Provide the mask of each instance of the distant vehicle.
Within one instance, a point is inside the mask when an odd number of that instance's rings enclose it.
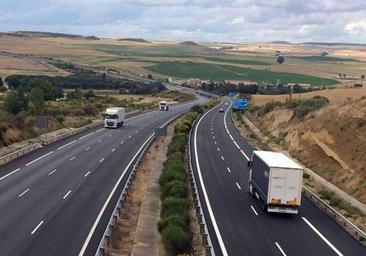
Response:
[[[104,117],[104,127],[107,128],[117,128],[122,126],[124,122],[125,118],[125,108],[115,107],[110,107],[112,108],[107,108]]]
[[[270,212],[285,213],[297,214],[301,201],[303,168],[287,156],[279,152],[261,151],[254,151],[251,159],[248,163],[249,175],[249,185],[248,183],[249,192],[253,197],[259,200],[262,210]]]
[[[243,99],[237,98],[233,100],[232,108],[234,110],[232,111],[245,110],[248,108],[248,103],[247,99]]]
[[[224,108],[220,108],[219,111],[220,112],[224,112]]]
[[[228,106],[228,102],[225,102],[225,106]]]
[[[168,111],[169,109],[169,107],[166,101],[160,101],[159,104],[159,110],[162,111]]]

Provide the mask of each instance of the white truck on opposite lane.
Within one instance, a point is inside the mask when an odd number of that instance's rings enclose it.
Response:
[[[159,110],[162,111],[168,111],[169,109],[168,103],[165,101],[160,101],[159,104]]]
[[[112,108],[107,108],[104,117],[104,127],[107,128],[117,128],[122,126],[124,122],[125,118],[125,108],[117,107],[110,107]]]
[[[261,207],[264,212],[272,212],[297,214],[301,201],[303,170],[301,166],[285,155],[279,152],[261,151],[254,151],[251,159],[248,163],[249,175],[249,192],[253,197],[258,199]]]

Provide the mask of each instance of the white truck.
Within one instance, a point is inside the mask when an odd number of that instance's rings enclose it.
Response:
[[[254,151],[251,159],[248,163],[249,175],[248,189],[253,198],[255,198],[259,200],[261,208],[264,212],[271,212],[297,214],[301,201],[303,170],[301,166],[285,155],[279,152],[261,151]]]
[[[117,128],[122,126],[124,122],[125,118],[125,108],[117,107],[112,107],[106,109],[104,117],[104,127],[107,128]]]
[[[168,111],[169,109],[169,107],[166,101],[160,101],[159,104],[159,110],[162,111]]]

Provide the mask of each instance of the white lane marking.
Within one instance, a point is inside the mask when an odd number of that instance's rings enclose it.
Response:
[[[202,189],[203,195],[206,202],[207,207],[211,220],[213,227],[219,243],[220,248],[222,252],[223,256],[228,256],[228,254],[223,240],[221,235],[214,215],[212,209],[205,186],[203,179],[199,162],[197,146],[197,133],[199,126],[201,122],[207,114],[218,107],[220,105],[217,105],[217,106],[208,111],[199,119],[194,132],[194,151],[196,163],[197,170],[201,187]]]
[[[58,170],[56,169],[55,169],[49,173],[48,176],[50,176]]]
[[[110,151],[113,152],[117,149],[114,148]]]
[[[237,183],[239,182],[236,182],[236,186],[237,186],[240,191],[241,189],[241,188],[239,184]]]
[[[36,159],[24,165],[27,166],[28,166],[34,163],[39,160],[40,160],[45,157],[46,157],[51,154],[55,152],[53,151],[51,151],[46,154],[40,157],[39,157]]]
[[[223,156],[220,157],[222,158],[220,159],[225,160]]]
[[[243,150],[240,150],[241,154],[243,154],[245,158],[249,161],[250,161],[249,157],[245,154]]]
[[[91,147],[87,147],[85,150],[87,151],[91,149]]]
[[[94,132],[98,132],[105,129],[106,128],[102,128],[97,130]]]
[[[121,181],[132,164],[136,158],[148,142],[154,135],[153,133],[143,144],[136,153],[128,164],[116,183],[104,204],[95,221],[81,249],[79,253],[79,256],[83,256],[87,247],[96,228],[104,212],[112,197]]]
[[[123,141],[122,140],[120,144],[123,144],[125,142]]]
[[[75,159],[76,157],[77,156],[73,156],[73,157],[69,159],[71,161]]]
[[[258,214],[254,207],[252,205],[250,206],[253,211],[257,217],[258,215]]]
[[[39,228],[44,222],[43,219],[33,230],[31,233],[32,236]]]
[[[135,133],[137,134],[139,132],[138,129]]]
[[[113,135],[109,134],[108,137],[111,137]]]
[[[85,177],[87,177],[91,172],[92,171],[88,171],[84,176]]]
[[[16,169],[9,173],[5,175],[0,178],[0,181],[15,173],[19,171],[21,169],[19,168]]]
[[[216,143],[218,142],[214,141],[215,144],[218,144]]]
[[[63,199],[66,199],[69,195],[71,192],[71,190],[69,190],[63,197]]]
[[[324,241],[337,255],[342,256],[344,255],[328,240],[321,234],[319,230],[318,230],[304,217],[302,217],[302,218],[307,225]]]
[[[129,135],[128,138],[129,139],[133,136]]]
[[[19,197],[19,198],[23,196],[25,194],[31,189],[29,188],[27,189],[17,196]]]
[[[231,170],[228,166],[227,169],[230,174],[231,172]]]
[[[278,243],[279,242],[275,242],[275,244],[280,251],[283,256],[286,256],[285,252],[283,250]]]
[[[59,150],[60,150],[76,142],[76,140],[74,140],[70,142],[56,149]]]
[[[220,151],[220,148],[218,147],[217,146],[217,151],[221,152]]]
[[[102,142],[102,140],[100,140],[97,142],[98,144]]]
[[[213,139],[215,139],[215,136],[213,136]]]
[[[240,150],[240,146],[237,144],[235,140],[233,140],[233,142],[238,149]]]
[[[93,132],[90,133],[79,138],[79,140],[81,140],[95,133]]]
[[[104,158],[103,158],[99,160],[99,164],[100,163],[104,161]]]
[[[233,140],[234,140],[231,134],[229,132],[229,136],[233,142]]]

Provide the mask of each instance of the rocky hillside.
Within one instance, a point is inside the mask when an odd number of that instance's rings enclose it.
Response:
[[[254,111],[250,114],[250,118],[256,122],[259,127],[268,134],[274,137],[274,141],[286,148],[292,155],[305,165],[332,183],[364,203],[366,203],[366,96],[362,99],[342,104],[330,104],[318,110],[311,111],[304,116],[298,117],[294,108],[290,108],[284,104],[279,104],[268,111],[263,111],[263,107]]]

